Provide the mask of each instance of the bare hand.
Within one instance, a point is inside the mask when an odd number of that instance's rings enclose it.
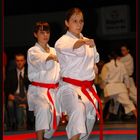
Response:
[[[58,62],[58,59],[56,55],[51,54],[47,57],[46,61],[53,60],[57,62]]]
[[[9,94],[8,99],[11,100],[15,100],[15,96],[11,94]]]
[[[83,44],[84,46],[85,42],[84,39],[78,39],[80,40],[76,41],[73,47],[73,49],[75,49],[80,48]]]
[[[93,48],[95,45],[95,43],[93,39],[84,39],[85,44],[88,45]]]
[[[92,39],[80,39],[74,44],[73,49],[77,49],[78,48],[85,44],[92,48],[95,46],[94,40]]]

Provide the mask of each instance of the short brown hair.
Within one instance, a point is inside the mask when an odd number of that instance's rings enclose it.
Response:
[[[18,56],[23,56],[26,60],[25,56],[26,55],[21,52],[17,52],[14,56],[16,58]]]
[[[78,13],[82,13],[83,14],[82,10],[80,8],[74,7],[76,8],[72,8],[67,11],[65,16],[65,20],[68,21],[69,21],[70,18],[73,14]]]
[[[44,31],[49,31],[50,33],[50,27],[48,23],[49,22],[40,21],[39,22],[35,22],[37,23],[35,24],[33,32],[37,33],[39,30]]]

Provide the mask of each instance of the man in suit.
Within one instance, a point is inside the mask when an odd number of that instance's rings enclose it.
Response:
[[[27,124],[27,110],[26,112],[27,106],[27,91],[29,83],[29,81],[27,75],[27,70],[25,66],[26,62],[26,58],[25,58],[24,54],[18,53],[19,54],[15,54],[15,62],[16,66],[14,69],[10,69],[7,73],[5,84],[5,89],[7,100],[7,106],[9,117],[9,127],[12,129],[16,127],[18,127],[18,129],[25,128]]]

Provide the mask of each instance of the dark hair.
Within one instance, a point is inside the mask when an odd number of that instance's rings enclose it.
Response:
[[[113,59],[114,59],[115,63],[116,68],[117,67],[117,63],[116,62],[118,55],[118,54],[113,51],[114,52],[111,52],[108,56],[110,60]]]
[[[124,47],[129,50],[129,46],[128,43],[124,42],[119,45],[121,50],[122,47]]]
[[[82,13],[83,14],[82,10],[80,8],[74,7],[76,8],[72,8],[67,11],[65,16],[65,20],[69,21],[70,17],[75,13]]]
[[[127,49],[128,50],[129,50],[128,46],[124,44],[125,45],[121,45],[121,48],[123,48],[123,47]]]
[[[38,23],[37,21],[34,27],[33,32],[37,33],[39,30],[44,31],[49,31],[50,33],[50,27],[48,23],[49,22],[39,21]]]
[[[25,58],[25,54],[24,54],[20,52],[17,53],[13,56],[24,56]]]

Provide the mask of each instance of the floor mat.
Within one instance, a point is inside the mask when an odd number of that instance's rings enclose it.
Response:
[[[137,138],[137,131],[135,129],[129,130],[128,129],[124,130],[120,129],[122,130],[104,130],[104,140],[136,140]],[[20,134],[15,133],[9,134],[3,136],[3,140],[36,140],[36,136],[34,132],[30,133],[25,131],[23,132],[18,133]],[[64,131],[60,132],[56,132],[52,138],[50,139],[53,140],[68,140],[67,135],[66,137],[66,132]],[[99,140],[99,131],[93,131],[90,136],[89,140]]]

